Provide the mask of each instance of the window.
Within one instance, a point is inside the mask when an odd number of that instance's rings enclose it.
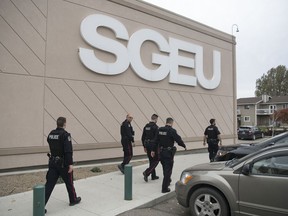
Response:
[[[249,105],[245,105],[244,108],[245,109],[250,109],[250,106]]]
[[[277,110],[277,106],[275,105],[270,105],[269,108],[271,113],[274,113],[275,110]]]
[[[281,155],[277,156],[274,156],[259,160],[252,165],[251,174],[260,175],[264,175],[283,176],[288,176],[288,155]]]
[[[250,122],[250,116],[244,116],[244,122]]]

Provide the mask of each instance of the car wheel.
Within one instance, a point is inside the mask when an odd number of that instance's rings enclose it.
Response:
[[[191,211],[192,216],[213,216],[228,216],[229,214],[228,205],[227,203],[221,194],[214,189],[210,188],[199,188],[191,195],[189,204],[190,208],[190,213]]]

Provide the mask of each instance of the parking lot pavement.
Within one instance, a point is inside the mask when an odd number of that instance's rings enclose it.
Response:
[[[173,196],[173,197],[160,203],[153,206],[149,208],[139,208],[128,211],[118,215],[119,216],[136,216],[134,215],[141,216],[148,216],[146,215],[153,216],[190,216],[190,213],[189,208],[185,208],[178,204],[178,202],[175,196]]]
[[[262,142],[272,137],[263,137],[265,138],[261,138],[254,140],[241,140],[237,139],[237,144],[246,143],[255,143]]]

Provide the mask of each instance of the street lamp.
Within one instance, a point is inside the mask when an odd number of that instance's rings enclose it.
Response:
[[[233,29],[235,25],[236,28],[236,32],[239,32],[239,29],[237,24],[233,24],[232,27],[231,31],[232,33],[232,37],[233,35]]]
[[[233,24],[231,28],[232,42],[232,60],[233,82],[234,89],[233,93],[236,97],[237,94],[236,89],[236,46],[235,48],[236,44],[235,38],[233,34],[233,29],[235,25],[236,29],[236,32],[239,32],[239,29],[237,24]],[[233,102],[234,110],[234,116],[237,116],[236,110],[237,104],[236,98]],[[235,137],[237,137],[237,132],[236,124],[234,124],[233,130],[234,128]],[[234,138],[234,143],[236,143],[236,141]]]

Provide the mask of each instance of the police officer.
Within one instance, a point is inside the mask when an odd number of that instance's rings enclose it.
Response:
[[[47,154],[49,157],[49,169],[46,176],[45,195],[45,206],[48,201],[56,183],[60,175],[66,185],[66,188],[69,196],[70,206],[77,204],[81,201],[81,197],[77,197],[73,183],[73,152],[71,139],[71,135],[65,130],[66,126],[66,117],[59,117],[57,120],[57,128],[49,133],[47,140],[49,144],[50,152],[52,154]]]
[[[169,184],[170,185],[173,166],[174,160],[174,156],[177,150],[175,146],[174,147],[174,142],[176,141],[178,145],[182,146],[186,151],[186,146],[182,140],[182,138],[178,135],[176,129],[172,128],[174,120],[170,117],[166,119],[166,125],[163,127],[159,128],[157,137],[156,142],[158,145],[160,149],[160,160],[163,168],[163,172],[164,178],[162,184],[162,193],[165,193],[170,192]],[[152,156],[156,153],[152,152]]]
[[[131,114],[127,114],[126,119],[121,125],[120,131],[121,133],[121,143],[123,148],[124,156],[123,161],[122,163],[118,165],[119,170],[124,174],[124,166],[129,163],[132,158],[133,154],[132,143],[134,143],[134,134],[135,134],[132,126],[131,123],[133,119],[132,115]]]
[[[207,140],[208,145],[208,149],[210,162],[213,162],[218,150],[218,142],[221,147],[222,143],[219,130],[218,129],[216,126],[216,120],[214,119],[210,119],[210,126],[209,126],[205,129],[204,136],[203,145],[205,146]]]
[[[148,124],[147,123],[143,129],[142,138],[141,138],[144,149],[144,150],[147,154],[149,161],[149,166],[144,172],[143,171],[144,181],[148,182],[148,177],[151,173],[151,180],[155,180],[160,178],[156,175],[155,167],[156,168],[159,162],[158,151],[156,148],[156,143],[155,143],[158,130],[157,122],[158,118],[158,114],[154,114],[151,116],[151,120]],[[155,152],[153,156],[151,155],[152,151]]]

